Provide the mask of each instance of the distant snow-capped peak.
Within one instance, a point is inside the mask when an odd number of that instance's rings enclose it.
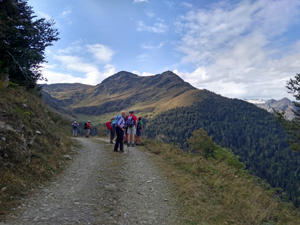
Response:
[[[266,102],[266,100],[260,99],[243,99],[246,101],[253,104],[265,104]]]

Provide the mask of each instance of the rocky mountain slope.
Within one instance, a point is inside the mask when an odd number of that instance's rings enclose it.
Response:
[[[81,119],[91,118],[95,121],[99,121],[103,122],[107,119],[117,114],[122,110],[126,110],[135,109],[138,114],[148,117],[159,114],[160,112],[177,107],[192,105],[196,101],[200,101],[210,95],[210,92],[203,90],[199,90],[195,88],[188,83],[184,82],[180,77],[170,71],[151,76],[140,76],[124,71],[122,71],[104,80],[96,86],[83,86],[71,89],[71,86],[66,84],[56,84],[44,86],[44,98],[48,105],[58,111],[64,114]]]
[[[295,110],[295,107],[293,103],[290,99],[286,98],[284,98],[280,100],[276,100],[272,99],[264,101],[265,100],[255,100],[257,101],[251,100],[245,100],[248,102],[254,104],[259,107],[266,110],[271,113],[273,112],[273,108],[274,109],[277,111],[285,111],[287,119],[291,120],[294,118],[294,114],[292,110]]]

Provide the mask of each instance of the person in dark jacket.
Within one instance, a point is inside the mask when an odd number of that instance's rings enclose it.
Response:
[[[116,142],[114,147],[114,151],[117,152],[120,145],[120,152],[124,153],[124,146],[123,139],[125,128],[124,130],[125,126],[125,119],[124,121],[125,115],[126,115],[124,111],[122,112],[121,113],[122,116],[119,120],[116,125],[116,131],[117,137]]]

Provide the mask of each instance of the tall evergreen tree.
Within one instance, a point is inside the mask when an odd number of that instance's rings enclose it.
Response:
[[[278,122],[283,126],[289,135],[288,140],[289,145],[290,143],[290,148],[295,151],[300,151],[300,102],[299,104],[300,96],[300,74],[297,74],[293,79],[291,78],[288,82],[287,80],[287,84],[286,88],[288,89],[288,93],[292,94],[296,101],[293,101],[294,104],[296,108],[297,109],[293,110],[295,116],[293,120],[291,121],[287,120],[285,114],[285,112],[274,111],[274,113]]]
[[[27,0],[0,0],[0,75],[9,77],[11,81],[27,87],[28,88],[32,88],[36,86],[36,81],[44,79],[41,73],[41,65],[46,62],[45,57],[45,50],[47,46],[51,46],[53,42],[59,40],[58,35],[58,30],[53,27],[55,21],[47,21],[45,18],[37,19],[33,12],[32,7],[27,5]]]

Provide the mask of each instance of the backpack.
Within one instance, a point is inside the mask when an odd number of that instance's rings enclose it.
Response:
[[[84,123],[84,129],[89,129],[87,127],[87,123]]]
[[[111,130],[112,128],[111,122],[109,120],[107,123],[106,121],[106,126],[108,130]]]
[[[137,130],[140,130],[141,128],[141,121],[138,121],[137,126]]]
[[[117,127],[117,123],[118,123],[122,116],[121,115],[117,115],[114,120],[111,124],[112,127]]]
[[[129,116],[126,121],[125,125],[127,125],[127,127],[133,127],[135,124],[133,118],[133,116]]]

